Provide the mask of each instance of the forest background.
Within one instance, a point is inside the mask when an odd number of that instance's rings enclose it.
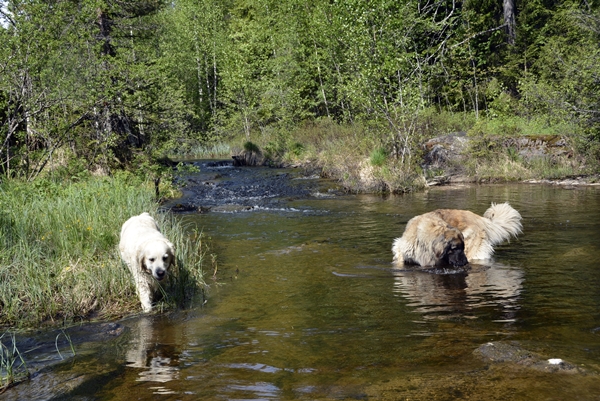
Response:
[[[91,173],[110,174],[122,168],[160,175],[159,160],[166,155],[234,151],[246,141],[247,150],[258,150],[269,160],[312,160],[332,176],[351,181],[368,173],[378,179],[382,190],[399,191],[409,189],[424,174],[420,166],[424,139],[459,131],[477,139],[468,150],[473,173],[482,162],[520,163],[518,179],[532,174],[561,175],[597,171],[600,152],[600,10],[596,1],[552,0],[343,0],[170,0],[5,0],[0,2],[0,176],[30,180],[47,173],[68,178]],[[526,162],[495,138],[509,136],[561,135],[575,152],[566,170],[526,173]]]

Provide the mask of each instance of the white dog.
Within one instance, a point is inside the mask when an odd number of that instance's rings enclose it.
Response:
[[[167,276],[168,269],[174,262],[174,248],[172,243],[164,237],[153,218],[147,213],[143,213],[138,216],[133,216],[124,223],[121,230],[119,247],[122,259],[127,265],[134,277],[137,290],[144,312],[150,312],[152,308],[152,301],[161,281]]]

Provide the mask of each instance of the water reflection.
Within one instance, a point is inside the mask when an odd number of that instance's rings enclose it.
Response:
[[[225,392],[234,397],[238,395],[243,395],[244,397],[238,399],[250,400],[244,396],[247,396],[249,392],[250,394],[254,394],[257,398],[250,398],[254,400],[268,399],[272,399],[277,398],[280,394],[280,389],[272,383],[264,382],[258,382],[252,385],[234,384],[229,385],[225,390]],[[235,400],[239,398],[229,398],[229,400]]]
[[[516,312],[519,308],[519,296],[522,289],[524,272],[520,269],[495,263],[490,266],[474,265],[468,272],[458,273],[433,273],[420,270],[394,270],[394,292],[410,300],[409,306],[414,307],[416,312],[421,313],[425,319],[447,319],[457,317],[476,317],[476,308],[495,307],[500,310],[496,320],[509,322],[514,321]]]
[[[126,352],[126,367],[139,370],[136,381],[147,382],[165,383],[177,379],[179,375],[179,371],[177,358],[173,356],[173,351],[169,346],[162,344],[157,337],[158,332],[154,327],[155,322],[149,317],[142,317],[130,324],[131,334],[131,340],[128,348]],[[171,394],[174,392],[161,386],[151,388],[158,394]]]

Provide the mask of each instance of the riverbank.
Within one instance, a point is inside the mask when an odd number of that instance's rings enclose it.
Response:
[[[248,142],[248,138],[234,138],[229,141],[227,157],[232,157],[237,165],[266,165],[302,167],[311,173],[336,180],[349,193],[401,193],[418,191],[431,186],[455,183],[543,182],[570,185],[587,183],[592,184],[599,181],[599,165],[591,142],[582,134],[563,135],[565,127],[540,128],[524,120],[504,130],[479,123],[437,115],[437,120],[417,119],[415,131],[406,137],[358,124],[342,125],[327,121],[314,122],[285,133],[265,131]]]

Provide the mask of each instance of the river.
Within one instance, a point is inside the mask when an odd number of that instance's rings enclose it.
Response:
[[[131,318],[118,322],[128,328],[118,339],[81,350],[76,357],[37,373],[33,378],[2,395],[7,399],[131,400],[527,400],[600,400],[600,187],[566,187],[526,184],[478,185],[435,187],[423,192],[394,196],[356,195],[341,194],[332,183],[293,170],[243,169],[199,163],[202,171],[189,179],[186,199],[195,207],[202,206],[205,213],[185,212],[179,216],[192,229],[201,229],[210,239],[219,264],[214,281],[208,271],[206,302],[188,310]],[[392,268],[391,244],[411,217],[438,208],[468,209],[482,215],[492,202],[508,202],[523,215],[523,234],[496,249],[494,261],[461,274],[436,274]],[[546,358],[559,358],[578,368],[577,372],[548,372],[522,363],[498,363],[480,358],[473,352],[484,344],[505,342]],[[260,183],[266,178],[271,181],[267,193]]]

